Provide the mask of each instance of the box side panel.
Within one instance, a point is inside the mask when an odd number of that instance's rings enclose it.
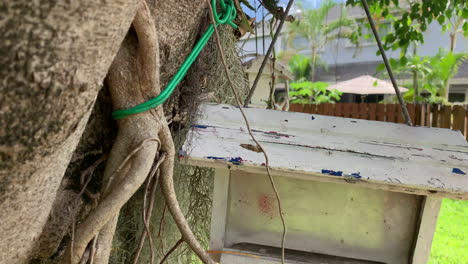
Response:
[[[352,184],[343,184],[325,183],[281,177],[275,177],[276,184],[279,189],[288,227],[286,248],[303,251],[338,256],[399,264],[408,263],[413,245],[413,241],[416,234],[418,219],[422,200],[421,196],[363,188]],[[230,182],[230,191],[225,246],[230,247],[239,243],[249,243],[279,247],[281,243],[282,228],[277,207],[277,202],[266,175],[258,175],[232,170]]]

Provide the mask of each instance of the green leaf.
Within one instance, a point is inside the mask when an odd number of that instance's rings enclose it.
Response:
[[[421,31],[426,31],[427,29],[427,24],[425,23],[421,23],[420,26]]]
[[[418,13],[420,9],[420,4],[418,3],[413,3],[411,6],[411,12],[414,13]]]
[[[383,17],[387,17],[389,13],[388,9],[385,9],[382,13],[382,15]]]
[[[322,103],[327,103],[331,101],[329,97],[325,95],[320,95],[316,97],[315,96],[314,101],[319,104]]]
[[[463,25],[462,30],[463,28],[464,34],[464,36],[467,37],[468,35],[468,21],[466,21]]]
[[[397,68],[399,64],[399,61],[393,58],[390,58],[389,63],[392,68]]]
[[[408,26],[411,26],[412,22],[411,18],[409,17],[408,17],[406,22]]]
[[[380,72],[385,70],[385,64],[381,63],[383,64],[379,64],[376,69],[377,72]]]
[[[437,18],[437,22],[438,21],[440,25],[443,25],[445,21],[446,17],[445,19],[445,16],[441,15]]]
[[[400,59],[399,64],[402,65],[402,66],[407,64],[408,62],[408,61],[407,57],[403,55]]]
[[[468,19],[468,8],[464,8],[462,11],[461,17],[464,19]]]

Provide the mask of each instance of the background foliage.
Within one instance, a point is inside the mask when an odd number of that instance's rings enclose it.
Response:
[[[388,0],[369,0],[368,2],[372,9],[373,15],[381,17],[391,21],[394,31],[390,33],[386,36],[384,45],[386,49],[401,49],[405,54],[410,44],[424,43],[424,37],[423,33],[427,30],[429,24],[436,20],[441,25],[444,30],[454,30],[457,32],[463,32],[464,36],[468,36],[468,1],[462,0],[450,0],[424,1],[408,0],[410,1]],[[361,0],[347,0],[347,5],[355,6],[361,4]],[[400,15],[394,17],[393,13],[396,9]]]

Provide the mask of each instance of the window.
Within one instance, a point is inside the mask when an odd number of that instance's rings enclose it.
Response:
[[[463,93],[449,93],[449,100],[447,101],[452,102],[465,102],[465,94]]]

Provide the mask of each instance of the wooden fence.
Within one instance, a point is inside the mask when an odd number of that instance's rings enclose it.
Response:
[[[327,103],[318,105],[312,104],[292,104],[289,111],[294,112],[299,112],[352,118],[370,120],[399,123],[405,123],[401,111],[401,107],[397,104],[357,103],[339,103],[333,104]],[[408,110],[414,125],[444,128],[448,128],[460,131],[468,141],[468,105],[453,105],[455,106],[443,105],[413,104],[407,104]]]

